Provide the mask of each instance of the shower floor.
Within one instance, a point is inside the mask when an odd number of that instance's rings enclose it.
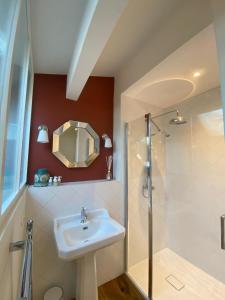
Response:
[[[153,291],[153,300],[225,300],[225,285],[202,270],[196,267],[188,261],[178,255],[168,248],[165,248],[154,255],[153,261],[154,269],[153,274],[154,278]],[[147,275],[148,269],[148,260],[146,259],[130,268],[128,275],[134,280],[142,291],[147,295],[148,287]],[[171,279],[169,284],[166,278]]]

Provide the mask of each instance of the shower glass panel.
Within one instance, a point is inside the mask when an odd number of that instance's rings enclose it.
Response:
[[[179,104],[179,110],[187,121],[187,123],[177,125],[170,122],[174,116],[170,114],[153,119],[163,130],[168,133],[167,137],[160,133],[152,136],[152,183],[154,187],[152,194],[153,226],[153,300],[220,300],[225,299],[225,251],[221,249],[220,217],[225,213],[225,187],[224,183],[225,157],[225,147],[223,129],[223,115],[221,105],[220,88],[215,88],[195,97],[189,99]]]
[[[148,122],[149,115],[132,121],[127,124],[127,148],[128,194],[128,222],[127,226],[128,230],[127,241],[127,273],[130,278],[137,286],[141,290],[148,296],[149,285],[151,278],[151,272],[149,272],[149,263],[151,269],[151,262],[148,257],[151,255],[150,242],[149,238],[151,230],[150,222],[149,199],[149,187],[150,183],[149,168],[149,157],[150,149],[149,140],[150,142]]]
[[[225,214],[224,188],[225,152],[223,117],[221,101],[220,88],[218,87],[179,103],[179,107],[170,107],[157,117],[152,117],[151,122],[147,122],[145,117],[129,122],[127,134],[128,206],[127,274],[148,299],[159,300],[220,300],[225,299],[225,250],[221,249],[221,227],[221,216]],[[151,135],[148,131],[151,126]]]

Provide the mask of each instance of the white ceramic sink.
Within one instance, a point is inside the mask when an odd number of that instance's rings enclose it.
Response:
[[[97,209],[95,210],[87,210],[87,220],[85,223],[81,223],[81,218],[80,214],[78,214],[66,217],[55,219],[54,224],[54,231],[58,252],[59,257],[66,260],[73,260],[86,254],[97,250],[110,245],[124,238],[125,232],[125,228],[111,218],[108,213],[106,209]]]
[[[106,209],[98,209],[94,210],[87,210],[87,220],[85,223],[81,223],[81,213],[63,218],[58,218],[54,220],[54,233],[59,257],[65,260],[77,260],[77,271],[76,294],[76,299],[81,300],[98,300],[96,265],[95,251],[108,246],[123,239],[125,235],[125,228],[111,218]]]

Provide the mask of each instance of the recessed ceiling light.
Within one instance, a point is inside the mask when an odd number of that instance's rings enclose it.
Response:
[[[192,75],[195,77],[199,77],[201,75],[200,72],[196,72]]]

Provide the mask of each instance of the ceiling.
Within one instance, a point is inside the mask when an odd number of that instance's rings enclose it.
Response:
[[[62,74],[68,74],[69,66],[73,53],[75,42],[78,38],[85,10],[90,0],[31,0],[31,22],[32,42],[34,65],[34,69],[36,73]],[[150,35],[155,33],[160,22],[171,14],[176,7],[180,2],[180,0],[128,0],[128,4],[113,31],[104,49],[93,70],[92,75],[105,76],[114,76],[116,72],[122,65],[126,63]]]
[[[183,45],[131,87],[126,92],[127,96],[149,103],[160,108],[169,106],[219,85],[216,44],[213,27],[210,26]],[[34,67],[35,73],[60,74],[68,74],[76,45],[82,26],[82,22],[85,18],[88,5],[94,0],[31,0],[31,27]],[[96,58],[97,63],[85,75],[87,79],[93,69],[92,75],[105,76],[113,76],[128,61],[151,36],[155,35],[162,22],[171,16],[174,12],[182,4],[180,0],[128,0],[128,4],[121,15],[113,30],[109,34],[103,47]],[[98,33],[89,37],[88,52],[83,48],[85,56],[80,67],[77,76],[81,78],[81,73],[86,67],[88,59],[93,56],[93,52],[101,34],[103,25]],[[201,76],[194,78],[193,73],[200,70]],[[104,14],[104,8],[99,8],[98,13]],[[105,0],[97,0],[104,5]],[[100,19],[97,13],[95,20]],[[95,28],[96,23],[90,29]],[[117,0],[118,3],[123,0]],[[86,83],[84,79],[82,84]],[[109,13],[112,11],[108,8]]]
[[[114,76],[119,69],[134,55],[145,42],[145,41],[150,39],[150,37],[156,33],[161,23],[171,15],[178,6],[182,4],[180,0],[129,0],[127,7],[121,17],[107,43],[92,73],[93,75],[104,76]]]
[[[165,108],[178,103],[190,97],[197,95],[220,85],[215,36],[213,25],[210,25],[170,55],[162,62],[126,91],[126,96],[140,100],[159,108]],[[199,72],[198,76],[196,76],[195,72]]]
[[[71,60],[74,48],[80,29],[80,25],[83,17],[88,0],[31,0],[31,24],[32,46],[35,73],[63,74],[67,74],[69,69],[70,61]]]

